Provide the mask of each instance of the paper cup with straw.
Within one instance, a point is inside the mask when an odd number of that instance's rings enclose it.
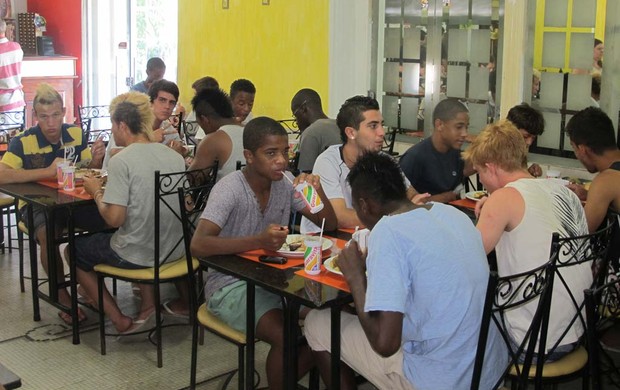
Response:
[[[295,186],[295,190],[300,193],[302,198],[309,208],[312,214],[316,214],[323,209],[324,205],[316,189],[307,182],[303,182]],[[293,181],[284,173],[284,177],[293,185]]]
[[[304,240],[306,247],[304,254],[304,269],[307,274],[311,275],[315,275],[319,274],[321,270],[322,254],[322,238],[325,220],[323,217],[321,228],[321,232],[319,237],[313,236],[307,236]]]

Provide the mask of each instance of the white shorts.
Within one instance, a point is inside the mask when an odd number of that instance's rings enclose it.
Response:
[[[373,350],[365,334],[357,316],[342,311],[341,316],[341,360],[354,370],[363,376],[379,389],[408,389],[413,390],[413,387],[403,374],[402,366],[403,362],[402,348],[393,355],[387,358],[382,357]],[[313,351],[330,351],[331,345],[331,315],[330,310],[312,310],[305,319],[304,326],[306,338]]]

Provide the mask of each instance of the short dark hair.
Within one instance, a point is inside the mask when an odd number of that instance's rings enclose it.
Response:
[[[228,95],[222,89],[214,89],[209,88],[198,91],[197,93],[192,99],[191,103],[197,118],[200,116],[226,118],[232,118],[234,114]]]
[[[253,83],[246,79],[239,79],[234,81],[231,85],[230,90],[230,96],[232,100],[238,92],[244,92],[252,94],[256,94],[256,89]]]
[[[264,138],[271,135],[288,137],[288,134],[282,125],[274,119],[267,117],[258,117],[253,119],[245,125],[243,132],[243,148],[248,150],[254,152],[263,145]]]
[[[407,199],[407,192],[399,166],[394,159],[383,153],[371,152],[365,154],[359,158],[348,174],[347,179],[355,196],[365,196],[370,198],[381,204],[392,201],[397,201]]]
[[[298,91],[294,96],[291,102],[291,107],[293,111],[298,108],[303,104],[306,104],[306,106],[322,110],[322,104],[320,96],[315,90],[309,88],[305,88]]]
[[[361,95],[357,95],[346,100],[340,109],[336,119],[337,124],[340,130],[341,138],[344,145],[347,141],[347,138],[345,130],[347,127],[351,127],[355,129],[359,129],[359,125],[364,119],[364,112],[371,110],[380,110],[377,100],[373,98]]]
[[[614,150],[617,148],[613,124],[610,118],[600,108],[594,107],[589,107],[574,115],[568,122],[566,126],[566,131],[571,141],[577,145],[584,145],[590,148],[594,154],[600,155],[609,150]]]
[[[175,100],[178,100],[179,96],[179,89],[177,85],[173,82],[163,79],[154,82],[149,89],[148,94],[150,98],[151,104],[156,99],[160,91],[168,92],[174,96]]]
[[[219,89],[219,85],[218,81],[214,78],[209,76],[205,76],[195,81],[194,82],[191,87],[197,92],[200,92],[201,90],[210,88],[213,89]]]
[[[456,98],[449,98],[441,101],[436,106],[433,111],[433,124],[438,119],[444,122],[454,119],[458,114],[463,112],[468,113],[468,110],[466,106]]]
[[[544,117],[541,112],[530,106],[526,103],[522,103],[511,108],[507,115],[507,119],[514,124],[517,129],[522,129],[526,131],[530,134],[536,136],[543,134],[545,125]]]
[[[161,69],[165,69],[166,67],[165,63],[164,62],[161,58],[157,57],[151,57],[147,62],[146,69],[148,70]]]

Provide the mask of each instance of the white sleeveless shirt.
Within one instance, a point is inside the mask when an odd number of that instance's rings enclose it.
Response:
[[[589,234],[583,206],[575,194],[566,187],[551,180],[543,179],[521,179],[506,185],[517,190],[525,201],[525,211],[521,222],[512,231],[503,233],[496,247],[499,276],[506,276],[530,270],[549,262],[552,234],[557,231],[561,237],[577,236]],[[565,329],[567,324],[576,314],[576,310],[562,282],[555,277],[547,341],[547,347],[553,346]],[[589,262],[583,264],[562,268],[561,272],[578,303],[583,302],[583,290],[589,288],[593,280]],[[522,341],[534,315],[538,300],[506,312],[507,321],[510,325],[513,340],[518,343]],[[564,345],[576,342],[584,332],[581,322],[577,320],[560,344]]]

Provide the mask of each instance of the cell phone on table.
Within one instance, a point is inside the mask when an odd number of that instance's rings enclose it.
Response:
[[[274,256],[262,255],[258,257],[260,262],[275,264],[279,264],[281,265],[287,263],[287,258],[280,256]]]

